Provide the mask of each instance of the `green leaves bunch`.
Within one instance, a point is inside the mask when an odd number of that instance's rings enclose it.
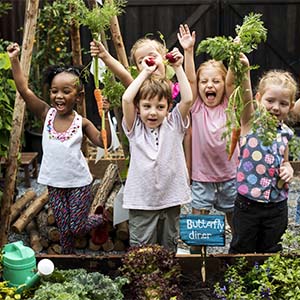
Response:
[[[113,1],[104,1],[103,6],[95,6],[91,11],[87,8],[82,7],[81,16],[80,20],[81,24],[87,26],[92,33],[94,39],[98,40],[100,32],[107,30],[109,27],[111,18],[114,16],[117,16],[121,14],[126,3],[126,1],[122,0],[115,0]],[[74,1],[80,1],[78,0],[71,0]]]
[[[224,277],[224,282],[220,282],[215,285],[215,295],[217,299],[228,300],[238,299],[249,300],[265,299],[268,300],[293,300],[300,299],[300,289],[299,285],[300,275],[300,260],[299,256],[300,252],[300,239],[297,234],[288,231],[282,236],[283,253],[276,254],[270,257],[260,264],[257,262],[251,267],[244,257],[237,259],[234,265],[229,266],[226,271]]]
[[[178,286],[179,280],[181,273],[179,264],[175,258],[175,254],[158,245],[147,245],[145,246],[141,246],[131,247],[122,259],[122,266],[120,270],[124,277],[128,278],[130,282],[129,288],[132,295],[132,299],[139,300],[171,300],[169,299],[177,300],[182,299],[182,294]]]
[[[59,299],[72,300],[122,300],[124,297],[121,289],[128,281],[126,278],[118,277],[113,280],[109,277],[98,272],[89,273],[83,269],[76,269],[72,270],[60,270],[56,271],[48,278],[44,278],[38,289],[36,290],[32,300],[55,300]]]

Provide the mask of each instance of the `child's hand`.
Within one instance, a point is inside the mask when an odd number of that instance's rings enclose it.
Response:
[[[249,61],[247,57],[244,53],[240,53],[240,61],[244,66],[249,67],[250,65]]]
[[[187,24],[183,25],[181,24],[179,28],[179,33],[177,33],[178,41],[179,39],[180,44],[184,50],[193,49],[195,44],[195,31],[193,31],[191,35],[189,28]]]
[[[11,58],[18,57],[20,52],[20,48],[18,44],[17,43],[13,43],[11,44],[7,47],[7,51],[10,59]]]
[[[110,107],[110,103],[107,98],[103,98],[103,109],[105,112],[106,113],[109,111]]]
[[[166,58],[169,62],[174,68],[181,66],[183,62],[183,56],[176,46],[173,50],[166,54]]]
[[[91,42],[90,43],[90,52],[92,57],[97,57],[102,58],[105,54],[106,56],[107,51],[102,43],[94,40]]]
[[[143,71],[144,69],[150,74],[152,74],[157,68],[157,64],[154,57],[150,56],[147,56],[143,59],[142,63],[142,67]]]
[[[291,181],[293,177],[294,171],[292,167],[289,162],[283,162],[279,169],[279,175],[281,179],[285,182],[289,182]]]

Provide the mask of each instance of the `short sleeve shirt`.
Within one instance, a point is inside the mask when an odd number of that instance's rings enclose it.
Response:
[[[157,130],[152,130],[146,127],[137,114],[132,129],[128,132],[123,119],[123,128],[129,140],[130,146],[130,163],[124,191],[123,207],[128,209],[157,210],[188,203],[191,201],[191,193],[189,184],[189,180],[182,143],[185,131],[189,124],[188,119],[184,122],[178,109],[178,105],[169,114]]]

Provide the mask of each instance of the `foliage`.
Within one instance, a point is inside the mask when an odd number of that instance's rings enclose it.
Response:
[[[0,16],[5,15],[3,14],[7,14],[8,10],[12,9],[12,4],[8,2],[1,2],[0,5]]]
[[[16,293],[17,288],[15,287],[10,287],[8,282],[6,281],[0,281],[0,299],[11,300],[17,300],[22,299],[21,296],[17,291]]]
[[[99,38],[99,34],[109,28],[111,17],[120,15],[123,11],[123,7],[125,6],[126,1],[122,0],[113,1],[105,1],[102,7],[98,6],[98,5],[91,10],[82,8],[82,12],[80,23],[86,26],[91,30],[93,36],[97,41]]]
[[[121,105],[121,99],[123,94],[125,90],[125,87],[120,82],[116,80],[112,72],[107,68],[103,75],[103,79],[102,81],[104,85],[104,87],[102,90],[103,96],[110,100],[110,105],[111,109],[122,106]]]
[[[12,124],[13,109],[15,96],[15,90],[16,90],[14,82],[11,77],[10,66],[10,61],[7,53],[0,49],[0,157],[7,157],[9,145],[10,135]]]
[[[123,300],[123,295],[121,291],[122,286],[128,282],[127,278],[118,277],[113,280],[109,277],[97,272],[88,273],[85,269],[75,269],[73,270],[60,270],[56,271],[48,278],[43,278],[42,283],[36,291],[32,299],[33,300],[55,300],[59,299],[70,300]]]
[[[181,292],[178,286],[180,274],[181,274],[179,265],[175,258],[175,254],[158,245],[147,245],[145,246],[141,246],[131,247],[122,260],[123,265],[120,270],[124,277],[127,277],[131,283],[129,287],[132,294],[132,299],[139,300],[179,300],[182,296]]]
[[[226,110],[227,115],[226,130],[223,137],[230,137],[233,128],[240,128],[240,118],[244,106],[242,96],[244,91],[243,90],[242,84],[249,69],[248,67],[242,64],[240,60],[240,53],[249,53],[258,48],[258,44],[266,40],[267,36],[267,31],[260,19],[261,14],[250,13],[249,15],[244,17],[242,26],[237,25],[235,29],[239,42],[236,42],[232,36],[226,37],[222,36],[211,38],[201,41],[197,48],[196,54],[200,54],[200,52],[206,52],[211,55],[213,59],[226,62],[230,69],[234,72],[235,76],[234,83],[235,89],[229,99],[228,107]],[[228,138],[228,142],[227,149],[229,149],[230,142],[230,138]],[[249,68],[251,69],[257,68],[257,66],[253,66]]]
[[[299,284],[300,276],[300,258],[298,257],[300,253],[300,237],[296,234],[288,231],[282,236],[283,256],[279,253],[270,257],[260,265],[257,262],[253,267],[249,267],[245,257],[236,259],[236,264],[229,266],[225,273],[224,280],[224,284],[218,283],[215,286],[215,294],[217,299],[229,300],[233,299],[254,300],[260,299],[277,300],[293,300],[300,299],[300,288]]]

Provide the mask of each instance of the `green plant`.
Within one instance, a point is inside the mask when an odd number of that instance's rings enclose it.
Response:
[[[0,39],[0,44],[3,46],[0,46],[0,157],[7,157],[9,145],[11,128],[12,128],[12,121],[15,93],[16,88],[13,80],[11,77],[10,67],[10,63],[9,58],[6,52],[3,52],[3,49],[7,43]]]
[[[141,246],[131,247],[127,253],[124,256],[122,260],[122,266],[120,270],[124,277],[128,278],[131,284],[129,286],[132,295],[132,299],[139,300],[177,300],[182,299],[182,294],[178,286],[179,280],[181,274],[179,265],[175,258],[175,254],[158,245],[147,245],[145,246]]]
[[[73,270],[57,270],[49,277],[43,279],[41,284],[35,292],[31,300],[58,300],[56,299],[72,300],[123,300],[123,295],[121,288],[129,281],[125,278],[119,277],[113,279],[98,272],[89,273],[83,269],[75,269]]]
[[[11,8],[12,10],[12,4],[8,2],[1,2],[0,5],[0,16],[3,16],[1,15],[7,14],[7,13]]]
[[[257,263],[252,267],[249,266],[245,257],[237,259],[236,263],[228,267],[224,276],[224,282],[215,284],[215,294],[217,299],[229,300],[233,299],[254,300],[260,299],[277,300],[295,300],[300,299],[300,289],[299,285],[300,275],[300,239],[297,234],[287,231],[282,238],[283,252],[274,255],[265,260],[261,265]]]

